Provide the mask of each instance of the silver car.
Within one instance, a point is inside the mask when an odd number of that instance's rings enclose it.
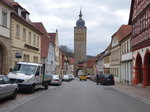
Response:
[[[0,75],[0,99],[7,98],[5,97],[10,97],[11,99],[15,99],[17,95],[18,89],[18,85],[16,84],[12,84],[7,76],[3,75]]]
[[[60,76],[61,75],[53,75],[51,81],[51,83],[49,84],[56,85],[61,85],[62,84],[62,80]]]

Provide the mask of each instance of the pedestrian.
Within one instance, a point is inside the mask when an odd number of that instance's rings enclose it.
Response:
[[[96,78],[97,84],[98,86],[99,80],[99,75],[97,73]]]

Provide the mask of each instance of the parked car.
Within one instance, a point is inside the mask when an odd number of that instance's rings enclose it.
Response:
[[[70,79],[69,75],[63,75],[63,76],[62,80],[65,81],[70,81]]]
[[[74,75],[70,74],[68,74],[70,80],[74,80]]]
[[[18,89],[18,85],[16,84],[11,83],[8,77],[4,75],[0,75],[0,99],[7,98],[5,97],[10,97],[11,99],[15,99],[17,95]]]
[[[87,78],[87,75],[80,75],[79,78],[80,82],[81,80],[85,80],[86,82]]]
[[[103,74],[99,76],[99,83],[101,83],[101,85],[107,85],[107,84],[111,85],[115,85],[114,77],[113,74]]]
[[[52,85],[61,85],[62,84],[62,80],[60,75],[53,75],[50,83]]]
[[[10,81],[18,84],[20,90],[27,90],[31,93],[33,93],[35,89],[37,89],[43,86],[46,88],[44,89],[48,89],[49,86],[48,85],[50,81],[50,75],[46,74],[45,75],[44,68],[45,70],[45,65],[43,64],[34,63],[24,62],[17,62],[15,66],[11,72],[7,75],[10,79]]]

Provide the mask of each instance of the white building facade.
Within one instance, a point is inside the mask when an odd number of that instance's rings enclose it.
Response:
[[[130,41],[131,43],[131,33],[130,36],[129,34],[125,40],[121,42],[121,80],[123,83],[130,84],[131,86],[132,82],[132,56],[131,45]]]
[[[55,46],[51,41],[49,45],[48,56],[45,61],[46,66],[46,70],[48,71],[45,71],[49,74],[56,74],[55,69],[56,67],[55,62],[56,64],[55,59]]]
[[[104,56],[105,52],[104,52],[100,53],[100,55],[98,57],[98,59],[96,65],[97,73],[100,74],[104,74]]]

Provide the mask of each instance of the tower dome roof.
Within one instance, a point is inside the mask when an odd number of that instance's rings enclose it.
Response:
[[[84,27],[85,26],[85,22],[82,18],[82,13],[80,9],[79,19],[76,21],[76,26],[79,27]]]

